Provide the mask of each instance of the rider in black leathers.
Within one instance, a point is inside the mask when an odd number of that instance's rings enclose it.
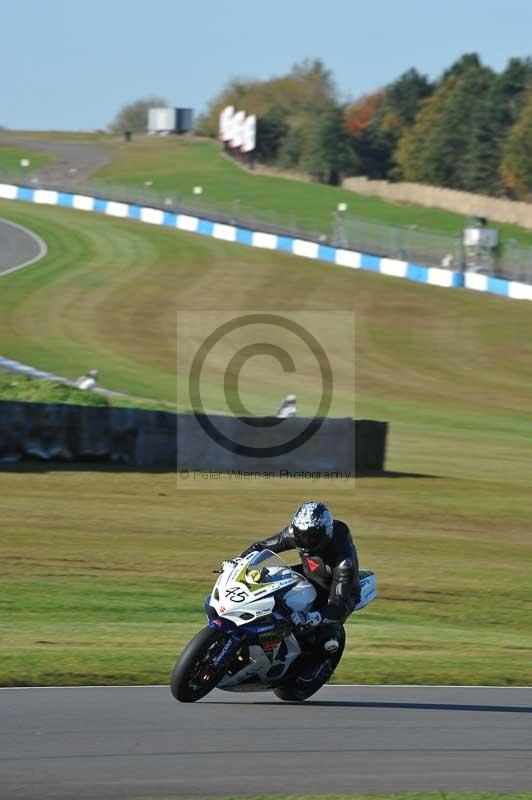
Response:
[[[342,521],[333,519],[326,505],[320,502],[309,502],[302,505],[295,514],[291,524],[276,535],[259,541],[250,546],[241,555],[246,555],[253,551],[267,549],[277,553],[294,549],[299,551],[302,563],[295,568],[315,586],[318,594],[315,605],[315,611],[309,613],[297,612],[292,613],[292,620],[299,631],[303,632],[319,625],[315,641],[333,653],[344,639],[343,622],[352,612],[360,599],[359,565],[356,549],[348,526]]]

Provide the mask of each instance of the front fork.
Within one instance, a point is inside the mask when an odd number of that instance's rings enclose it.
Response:
[[[238,631],[226,632],[230,636],[214,660],[213,665],[217,671],[222,670],[231,662],[236,652],[242,644],[243,640],[243,636]],[[220,626],[213,621],[209,620],[209,626],[220,630]]]

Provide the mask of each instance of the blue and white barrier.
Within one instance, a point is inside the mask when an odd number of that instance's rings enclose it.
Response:
[[[93,211],[124,219],[132,219],[151,224],[164,226],[211,237],[224,241],[288,253],[315,260],[319,260],[354,269],[359,269],[442,287],[455,288],[465,288],[515,299],[532,301],[532,285],[497,278],[476,273],[463,273],[435,267],[429,267],[410,263],[402,260],[386,258],[331,246],[312,241],[243,228],[181,213],[78,194],[6,184],[0,184],[0,198]]]

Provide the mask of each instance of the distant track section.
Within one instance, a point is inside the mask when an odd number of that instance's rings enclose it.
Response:
[[[0,135],[0,143],[21,148],[26,148],[30,151],[44,152],[56,156],[55,161],[37,170],[31,169],[31,176],[37,178],[40,183],[44,184],[56,181],[67,182],[73,184],[87,178],[97,171],[111,162],[110,148],[95,144],[75,141],[65,142],[53,140],[42,140],[4,133]]]
[[[41,238],[31,231],[17,224],[4,219],[0,219],[0,275],[5,275],[30,265],[44,257],[47,252],[47,246]]]

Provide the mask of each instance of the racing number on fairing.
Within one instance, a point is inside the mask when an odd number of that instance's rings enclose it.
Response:
[[[242,587],[238,587],[227,588],[226,593],[229,600],[234,603],[240,603],[245,601],[247,597],[247,593]]]

